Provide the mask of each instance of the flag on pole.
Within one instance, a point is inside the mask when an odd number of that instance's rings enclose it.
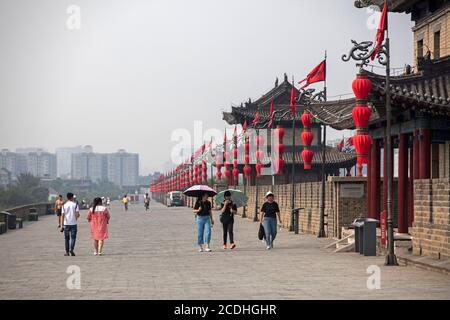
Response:
[[[325,81],[326,77],[326,60],[323,60],[320,64],[313,69],[307,76],[306,78],[299,82],[299,84],[306,82],[306,84],[301,87],[302,89],[310,85],[311,84],[322,81]]]
[[[379,52],[383,43],[385,36],[385,32],[387,31],[388,25],[388,13],[387,2],[385,1],[380,20],[379,25],[377,30],[376,39],[375,49],[372,55],[371,56],[371,60],[374,60]]]
[[[275,112],[274,107],[274,105],[273,100],[270,105],[270,113],[269,111],[270,116],[269,120],[268,127],[271,127],[273,122],[274,110]]]
[[[296,110],[296,105],[295,101],[296,97],[295,87],[293,84],[292,87],[290,101],[290,105],[291,113],[294,117],[295,116]]]
[[[339,151],[342,151],[343,148],[345,143],[345,138],[344,138],[338,143],[337,147]]]
[[[245,120],[243,126],[243,131],[246,131],[247,129],[247,120]]]

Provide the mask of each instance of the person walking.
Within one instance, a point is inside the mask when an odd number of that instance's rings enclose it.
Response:
[[[148,208],[149,210],[150,200],[151,202],[150,197],[148,193],[146,193],[144,197],[144,205],[147,212]]]
[[[108,225],[110,218],[110,214],[107,208],[103,204],[102,199],[97,197],[94,200],[92,208],[90,208],[87,214],[87,219],[89,222],[93,241],[94,249],[94,255],[98,255],[101,256],[103,251],[104,242],[108,237]]]
[[[127,195],[124,195],[123,199],[122,200],[122,201],[124,205],[125,211],[128,211],[128,207],[129,199]]]
[[[110,197],[107,197],[106,200],[106,206],[109,207],[110,205],[111,200]]]
[[[58,222],[58,229],[62,228],[61,227],[61,220],[62,208],[64,204],[63,196],[61,195],[59,195],[55,202],[54,209],[57,216]]]
[[[223,249],[226,250],[227,248],[227,235],[229,235],[230,243],[230,249],[234,249],[236,246],[234,242],[234,235],[233,231],[234,221],[234,216],[237,211],[237,206],[232,202],[231,197],[231,191],[225,191],[224,196],[224,201],[221,205],[221,215],[220,220],[223,226]]]
[[[197,240],[199,248],[199,252],[211,252],[210,246],[211,234],[211,228],[214,224],[214,220],[212,214],[212,205],[208,198],[209,197],[208,193],[204,193],[197,201],[194,206],[194,212],[196,216],[197,232]]]
[[[262,205],[260,215],[260,223],[264,226],[266,245],[267,245],[266,249],[268,250],[273,249],[273,243],[276,237],[277,233],[277,217],[280,224],[281,224],[281,218],[278,203],[274,201],[274,195],[270,190],[266,195],[266,202]]]
[[[76,241],[77,231],[77,221],[80,216],[78,204],[74,201],[74,197],[73,193],[67,193],[67,201],[62,207],[62,211],[60,223],[62,227],[60,231],[64,232],[65,244],[65,256],[75,256],[74,250]]]

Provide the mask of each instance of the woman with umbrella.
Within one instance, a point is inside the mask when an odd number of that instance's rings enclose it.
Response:
[[[229,235],[230,243],[230,250],[235,248],[233,228],[234,222],[234,215],[237,211],[237,206],[233,202],[231,198],[231,192],[228,190],[224,192],[224,200],[221,204],[221,215],[220,220],[223,226],[223,249],[226,250],[227,248],[227,234]]]
[[[211,226],[214,225],[214,221],[212,213],[212,203],[207,199],[211,196],[217,195],[215,191],[207,186],[202,185],[198,185],[190,188],[183,193],[187,196],[194,197],[198,197],[198,199],[194,206],[194,212],[196,216],[197,232],[197,241],[199,248],[199,252],[211,252],[210,246],[211,234]]]

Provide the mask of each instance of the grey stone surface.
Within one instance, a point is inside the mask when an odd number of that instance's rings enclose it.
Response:
[[[221,246],[222,229],[217,217],[213,230],[212,253],[197,253],[194,217],[189,208],[167,208],[152,202],[150,213],[145,213],[142,204],[131,205],[130,211],[124,212],[117,202],[111,206],[110,239],[105,242],[104,256],[94,256],[88,224],[83,213],[80,222],[75,257],[64,257],[64,243],[62,234],[57,230],[56,217],[44,216],[38,222],[28,223],[24,229],[9,232],[0,236],[0,299],[450,299],[450,276],[411,267],[387,267],[383,265],[384,257],[364,257],[354,253],[332,253],[323,247],[331,240],[317,238],[309,235],[295,235],[284,230],[280,230],[273,251],[266,251],[264,246],[257,238],[258,224],[245,219],[236,218],[235,226],[236,250],[222,251]],[[371,264],[381,267],[381,290],[368,290],[366,283],[368,278],[367,269]],[[68,289],[65,282],[70,275],[66,271],[70,265],[79,265],[81,272],[81,289]]]

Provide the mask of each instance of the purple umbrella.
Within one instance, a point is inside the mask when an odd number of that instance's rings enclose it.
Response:
[[[211,197],[215,196],[217,193],[215,190],[206,185],[195,185],[191,187],[183,192],[184,194],[185,195],[191,197],[199,197],[206,193]]]

